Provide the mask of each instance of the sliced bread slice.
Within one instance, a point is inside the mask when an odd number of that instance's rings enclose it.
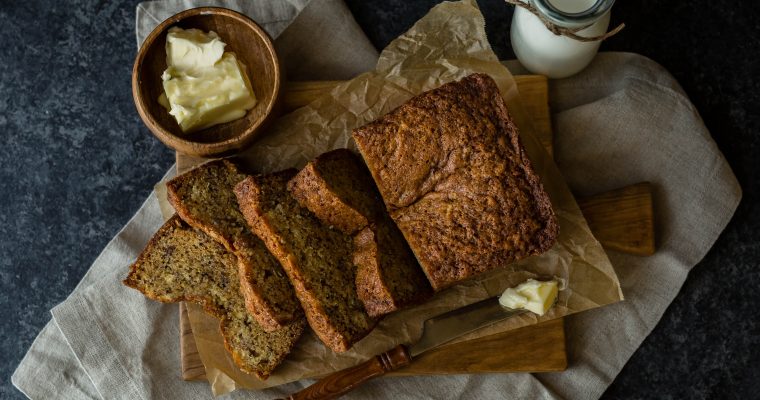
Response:
[[[305,320],[297,319],[277,330],[268,333],[247,311],[240,290],[236,257],[203,232],[193,229],[176,216],[165,223],[154,236],[132,266],[124,284],[141,292],[147,297],[162,302],[172,302],[187,301],[202,305],[206,311],[220,319],[220,328],[227,349],[232,355],[235,362],[243,371],[254,374],[265,380],[290,352],[305,328]]]
[[[393,221],[386,215],[381,215],[374,222],[357,233],[353,240],[354,248],[353,261],[357,268],[356,286],[358,294],[370,316],[377,317],[427,300],[434,293],[414,255]]]
[[[288,184],[288,189],[300,204],[310,210],[323,222],[336,227],[352,235],[355,231],[353,260],[357,270],[356,286],[358,294],[370,316],[377,317],[423,301],[433,293],[423,272],[400,232],[388,215],[367,168],[359,157],[347,149],[339,149],[322,154],[307,164]]]
[[[363,162],[357,155],[346,149],[338,149],[323,154],[311,161],[289,182],[288,187],[291,193],[302,206],[307,208],[326,224],[334,226],[348,234],[352,234],[364,228],[374,219],[376,214],[383,209],[382,201],[369,172]]]
[[[270,331],[281,328],[284,324],[302,317],[303,313],[292,288],[280,264],[269,252],[261,241],[249,229],[239,209],[233,190],[235,185],[244,179],[245,175],[239,172],[234,164],[226,160],[218,160],[203,165],[173,179],[167,183],[168,199],[182,219],[192,226],[203,231],[215,239],[238,257],[238,264],[242,290],[248,310],[264,328]]]
[[[287,190],[287,182],[297,173],[294,169],[273,174],[249,177],[236,186],[235,190],[241,210],[252,229],[266,244],[269,249],[280,261],[294,286],[309,323],[317,335],[328,347],[337,352],[346,351],[356,342],[368,334],[377,322],[366,313],[355,289],[355,271],[351,258],[351,237],[324,224],[306,208],[300,206]]]

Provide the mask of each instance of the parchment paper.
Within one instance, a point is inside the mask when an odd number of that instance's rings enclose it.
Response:
[[[507,268],[492,272],[480,279],[445,290],[423,305],[385,317],[376,329],[347,352],[338,354],[328,349],[308,330],[292,353],[267,381],[261,381],[238,370],[224,349],[217,320],[207,315],[199,307],[187,306],[199,353],[215,396],[240,388],[266,388],[305,378],[316,377],[357,364],[400,343],[411,343],[419,337],[423,320],[433,316],[496,295],[528,278],[554,276],[563,283],[558,302],[544,317],[527,314],[487,327],[457,340],[461,341],[505,331],[620,301],[623,297],[618,280],[602,247],[593,237],[573,197],[556,166],[532,133],[533,127],[521,107],[516,86],[509,71],[499,63],[486,38],[483,18],[473,0],[443,3],[435,7],[406,33],[392,42],[381,54],[376,70],[339,85],[328,95],[278,120],[268,135],[239,157],[254,172],[270,172],[290,167],[301,167],[310,159],[328,150],[345,147],[356,150],[350,136],[351,130],[392,110],[414,95],[476,72],[486,73],[495,79],[521,132],[522,142],[551,199],[560,224],[560,236],[557,244],[545,254],[523,260]]]

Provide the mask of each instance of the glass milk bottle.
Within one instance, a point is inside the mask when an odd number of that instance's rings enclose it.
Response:
[[[564,78],[578,73],[589,64],[596,54],[607,31],[610,19],[610,10],[615,0],[523,0],[528,8],[516,6],[511,26],[511,42],[515,53],[522,65],[533,73],[545,75],[551,78]],[[552,26],[555,32],[550,31],[545,22]],[[573,35],[582,37],[574,40]],[[585,41],[590,38],[598,40]]]

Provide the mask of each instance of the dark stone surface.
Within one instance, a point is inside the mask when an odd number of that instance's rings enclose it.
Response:
[[[135,112],[130,95],[130,71],[135,51],[134,28],[134,1],[113,2],[78,0],[63,3],[40,0],[4,3],[0,10],[0,128],[5,140],[0,147],[0,315],[0,377],[0,398],[24,398],[10,384],[10,375],[41,328],[50,319],[49,309],[66,298],[106,243],[131,217],[172,162],[172,153],[151,136]],[[760,391],[760,207],[760,165],[755,156],[760,153],[760,56],[760,2],[734,2],[726,6],[702,0],[685,3],[662,0],[617,2],[612,22],[624,20],[628,26],[624,33],[605,42],[601,49],[638,52],[658,61],[674,74],[691,98],[740,181],[745,194],[736,215],[707,257],[693,270],[681,292],[649,338],[636,353],[603,397],[609,398],[757,398]],[[350,9],[378,49],[407,29],[437,1],[372,0],[348,0]],[[512,10],[499,0],[480,1],[491,43],[500,58],[514,58],[507,39]]]
[[[155,139],[143,125],[132,104],[130,76],[135,53],[134,19],[136,2],[84,1],[4,1],[0,10],[0,128],[3,140],[0,150],[0,286],[0,361],[0,399],[24,398],[11,384],[10,376],[41,328],[51,319],[48,310],[66,298],[104,247],[137,210],[173,161],[171,152]]]

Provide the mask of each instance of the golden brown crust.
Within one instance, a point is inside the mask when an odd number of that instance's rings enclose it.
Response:
[[[307,208],[322,221],[327,224],[335,227],[348,234],[352,234],[367,226],[381,208],[381,200],[372,182],[371,176],[358,156],[346,149],[338,149],[323,154],[308,163],[288,184],[288,189],[300,205]]]
[[[240,282],[240,289],[244,299],[247,310],[255,317],[265,330],[269,331],[273,331],[280,328],[288,322],[293,320],[299,316],[292,313],[274,309],[261,293],[256,282],[261,273],[252,257],[238,256],[238,271]],[[298,308],[299,314],[302,310]]]
[[[280,262],[291,280],[310,325],[317,335],[328,347],[337,352],[346,351],[372,329],[376,322],[365,313],[353,287],[354,273],[350,261],[350,239],[340,232],[324,225],[306,209],[300,206],[287,192],[286,183],[296,174],[294,169],[272,174],[247,178],[234,188],[242,212],[251,227]]]
[[[423,302],[432,296],[432,289],[409,247],[393,222],[389,217],[380,215],[372,224],[358,232],[353,238],[353,261],[357,268],[356,286],[358,294],[370,316],[377,317]]]
[[[265,329],[272,331],[280,328],[289,322],[302,317],[303,313],[295,297],[293,290],[278,263],[258,238],[252,234],[239,210],[233,191],[234,185],[243,180],[245,175],[239,172],[236,166],[227,160],[217,160],[202,165],[167,182],[167,192],[169,201],[183,220],[195,228],[201,230],[216,240],[237,256],[243,294],[249,311]]]
[[[555,243],[559,229],[549,198],[535,174],[520,142],[519,135],[493,80],[485,74],[473,74],[457,82],[450,83],[415,97],[388,114],[354,131],[353,136],[391,215],[409,243],[434,289],[439,290],[484,272],[545,251]]]
[[[375,317],[395,311],[398,307],[393,298],[393,294],[383,282],[381,271],[381,266],[379,260],[380,255],[377,244],[377,239],[374,230],[368,226],[357,233],[354,237],[353,244],[354,248],[353,261],[357,268],[356,286],[359,297],[364,304],[365,308],[370,316]]]
[[[149,298],[166,303],[184,301],[199,304],[210,314],[220,319],[220,328],[226,346],[239,368],[264,380],[288,354],[306,327],[303,319],[294,321],[273,332],[268,332],[246,313],[243,299],[239,291],[236,262],[236,257],[203,233],[192,229],[175,216],[164,224],[154,236],[132,266],[124,284],[139,291]]]

